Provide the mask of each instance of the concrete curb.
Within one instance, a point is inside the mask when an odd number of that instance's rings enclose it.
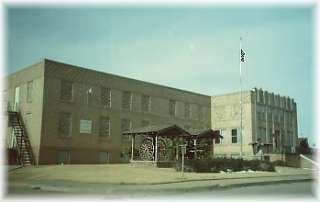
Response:
[[[118,186],[111,185],[103,186],[95,184],[89,184],[83,183],[87,186],[82,186],[78,184],[75,186],[58,186],[38,184],[29,184],[28,188],[47,191],[61,192],[68,193],[79,193],[93,194],[102,193],[115,195],[119,194],[124,194],[128,192],[134,192],[139,193],[146,191],[153,193],[159,193],[163,192],[168,193],[181,193],[191,191],[201,191],[215,189],[223,189],[241,187],[259,185],[263,185],[294,182],[309,181],[315,180],[310,176],[305,175],[297,178],[297,176],[288,176],[284,178],[280,179],[276,179],[268,181],[263,180],[264,177],[250,178],[252,179],[259,179],[262,181],[251,181],[247,179],[243,179],[244,182],[238,182],[234,183],[234,180],[243,180],[241,179],[231,179],[233,178],[225,179],[207,180],[205,185],[203,184],[195,184],[185,185],[193,182],[181,182],[173,184],[142,185],[116,185]],[[223,184],[226,180],[231,182]]]
[[[8,170],[9,172],[12,171],[25,167],[21,165],[22,166],[18,166],[10,169],[10,167]]]

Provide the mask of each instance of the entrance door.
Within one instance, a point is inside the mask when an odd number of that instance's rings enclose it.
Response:
[[[19,109],[20,95],[20,87],[16,87],[15,90],[14,105],[14,111],[18,111]]]

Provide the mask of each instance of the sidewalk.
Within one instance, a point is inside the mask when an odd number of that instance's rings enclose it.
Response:
[[[59,175],[49,176],[47,172],[37,173],[39,175],[32,175],[27,179],[20,175],[25,171],[23,169],[11,172],[10,173],[18,175],[18,177],[13,180],[9,181],[9,190],[12,189],[23,188],[33,190],[41,190],[68,193],[102,194],[113,195],[128,195],[134,193],[157,193],[184,192],[209,189],[217,189],[238,186],[246,186],[260,184],[291,182],[307,180],[312,180],[313,176],[311,170],[295,169],[293,168],[279,167],[276,172],[236,173],[204,173],[185,173],[183,178],[179,172],[175,172],[171,173],[171,170],[167,170],[152,168],[143,169],[146,175],[138,176],[134,175],[139,171],[133,168],[131,175],[127,175],[129,181],[121,181],[124,179],[118,177],[119,173],[112,171],[115,175],[112,179],[106,180],[95,180],[85,175],[82,179],[78,179],[77,175],[73,176],[66,176],[62,177]],[[153,177],[149,175],[156,173],[159,171],[159,176],[165,178],[160,181],[157,179],[152,181]],[[73,167],[72,171],[78,170],[79,174],[84,174],[79,167]],[[97,178],[105,176],[98,172],[92,174]],[[147,182],[145,178],[149,178],[151,182]],[[130,176],[133,178],[141,178],[141,180],[137,179],[131,179]]]

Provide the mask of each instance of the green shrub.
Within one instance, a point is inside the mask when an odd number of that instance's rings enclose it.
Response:
[[[273,164],[267,161],[255,160],[231,159],[233,158],[213,158],[215,159],[197,160],[185,160],[184,170],[187,171],[192,171],[201,173],[208,172],[218,172],[222,171],[226,172],[230,171],[235,172],[244,170],[263,171],[275,171],[274,166]],[[176,170],[181,171],[181,161],[177,161],[175,166]]]
[[[284,161],[280,160],[277,160],[271,163],[275,166],[286,166],[286,163]]]

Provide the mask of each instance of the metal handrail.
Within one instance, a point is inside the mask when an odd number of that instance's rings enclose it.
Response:
[[[28,141],[28,143],[25,142],[25,146],[29,148],[26,149],[28,149],[30,157],[30,163],[33,164],[34,164],[34,158],[33,151],[31,147],[31,144],[28,138],[28,135],[24,133],[28,133],[27,132],[24,122],[22,118],[21,113],[18,112],[17,115],[18,113],[18,120],[20,124],[20,128],[21,126],[23,130],[22,134],[23,138],[20,138],[24,140],[24,141]],[[22,141],[20,142],[22,143]],[[22,144],[21,145],[22,148]]]

